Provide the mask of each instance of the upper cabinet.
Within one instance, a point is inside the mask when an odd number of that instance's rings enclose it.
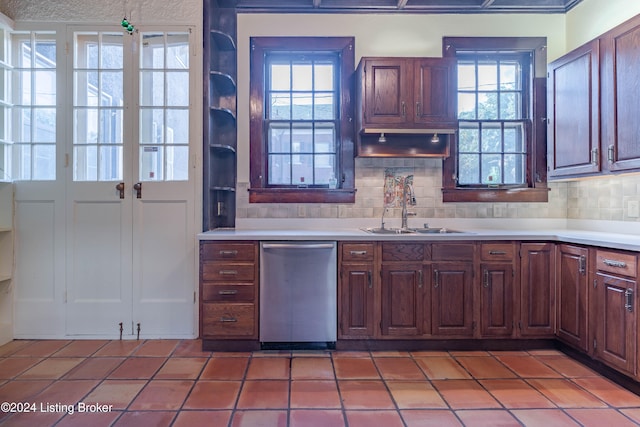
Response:
[[[607,168],[611,171],[619,171],[633,169],[640,169],[640,105],[640,86],[638,78],[638,70],[640,70],[640,15],[606,33],[601,39],[601,63],[602,141],[603,156],[606,160]]]
[[[548,75],[548,152],[549,178],[560,177],[597,172],[600,171],[599,150],[599,74],[599,41],[595,40],[573,51],[548,65]]]
[[[364,57],[357,68],[357,96],[358,110],[357,119],[358,141],[358,155],[370,157],[401,156],[448,156],[448,136],[457,130],[457,121],[455,109],[455,58],[376,58]]]
[[[640,88],[638,84],[637,71],[640,67],[640,14],[548,65],[548,162],[550,179],[640,170],[640,123],[637,119],[640,115]]]

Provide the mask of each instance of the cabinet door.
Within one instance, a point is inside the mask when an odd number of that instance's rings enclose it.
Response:
[[[603,73],[601,81],[602,103],[603,150],[607,150],[608,169],[614,171],[636,169],[640,168],[640,144],[638,144],[638,135],[640,135],[640,104],[638,100],[640,96],[640,87],[638,83],[638,71],[640,67],[640,19],[636,18],[616,28],[604,36],[602,40],[602,67]]]
[[[600,172],[599,133],[599,42],[596,40],[573,51],[548,65],[548,81],[548,152],[549,178]]]
[[[446,125],[456,126],[455,96],[456,92],[456,73],[455,58],[424,58],[415,60],[414,67],[414,122],[429,125],[434,124],[441,128]]]
[[[367,337],[372,337],[374,334],[374,294],[373,271],[373,264],[343,264],[341,268],[340,279],[339,306],[340,338]]]
[[[401,124],[407,122],[407,117],[412,117],[413,109],[411,98],[413,87],[411,62],[400,58],[393,58],[389,59],[373,59],[367,60],[364,69],[364,124]]]
[[[595,351],[595,357],[620,370],[635,375],[636,363],[636,316],[635,311],[636,283],[631,280],[604,274],[599,271],[596,275],[596,295],[597,317]]]
[[[483,263],[481,268],[480,315],[480,328],[482,336],[511,336],[513,331],[514,318],[513,311],[513,280],[514,272],[512,263]]]
[[[521,263],[520,282],[519,327],[521,336],[529,337],[534,336],[538,337],[553,336],[555,328],[555,245],[551,243],[522,243],[520,250]]]
[[[461,262],[457,263],[433,263],[432,284],[431,288],[432,334],[439,335],[472,336],[474,328],[473,315],[473,293],[472,284],[473,264],[468,262]]]
[[[586,314],[588,285],[587,270],[587,261],[588,249],[569,245],[560,245],[558,253],[557,289],[558,301],[558,321],[557,336],[565,342],[585,351],[587,350],[587,318]]]
[[[424,272],[421,264],[382,264],[381,303],[381,335],[404,336],[414,336],[422,334],[424,303]]]

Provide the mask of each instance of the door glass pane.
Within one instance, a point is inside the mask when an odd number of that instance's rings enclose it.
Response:
[[[122,181],[124,148],[123,133],[124,107],[123,60],[123,34],[119,33],[91,32],[75,33],[74,44],[74,119],[74,181]]]
[[[141,107],[140,113],[139,160],[140,179],[144,181],[171,181],[188,179],[189,139],[189,74],[188,70],[189,64],[189,33],[142,33],[142,47],[140,61],[140,89],[139,100]]]

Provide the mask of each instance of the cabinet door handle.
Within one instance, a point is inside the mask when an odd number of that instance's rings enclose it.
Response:
[[[233,323],[237,322],[237,319],[233,317],[221,317],[220,320],[220,322],[225,323]]]
[[[362,256],[367,254],[367,251],[365,250],[361,250],[355,251],[357,250],[351,250],[350,253],[350,255],[355,256]]]
[[[504,251],[492,250],[488,253],[491,255],[506,255],[506,252]]]
[[[615,152],[615,146],[613,145],[609,145],[607,152],[607,157],[609,162],[612,163],[614,162]]]
[[[625,290],[625,309],[629,312],[633,312],[633,296],[634,294],[633,289],[629,288]]]
[[[221,275],[236,275],[238,274],[237,270],[220,270],[219,273]]]
[[[402,116],[405,117],[406,117],[406,105],[404,101],[402,101]]]
[[[487,288],[489,287],[489,273],[487,269],[485,269],[483,273],[484,280],[483,278],[484,283],[484,287]]]
[[[599,162],[598,155],[598,151],[599,151],[597,147],[594,147],[591,151],[591,161],[592,165],[597,166],[598,166]]]
[[[625,262],[616,260],[607,259],[603,259],[603,263],[606,265],[613,267],[620,268],[626,268],[627,266],[627,264]]]
[[[238,254],[238,251],[236,250],[220,250],[219,253],[220,256],[234,256]]]
[[[371,289],[372,289],[372,272],[370,270],[367,272],[368,288]]]
[[[423,286],[423,274],[422,270],[418,270],[418,288],[422,288]]]
[[[584,275],[586,272],[586,256],[582,255],[581,255],[579,259],[578,270],[580,274]]]
[[[420,116],[420,102],[416,102],[416,117],[419,118]]]
[[[436,268],[436,270],[434,270],[434,288],[437,288],[439,285],[439,272]]]
[[[217,293],[220,295],[235,295],[239,292],[236,290],[221,290]]]

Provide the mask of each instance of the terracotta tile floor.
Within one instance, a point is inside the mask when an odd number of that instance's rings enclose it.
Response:
[[[26,341],[12,342],[0,347],[0,402],[15,402],[14,409],[26,403],[32,412],[0,412],[0,426],[155,426],[305,427],[484,426],[640,426],[640,397],[616,385],[558,351],[504,352],[401,352],[267,351],[248,353],[224,353],[202,352],[199,340],[87,341]]]

